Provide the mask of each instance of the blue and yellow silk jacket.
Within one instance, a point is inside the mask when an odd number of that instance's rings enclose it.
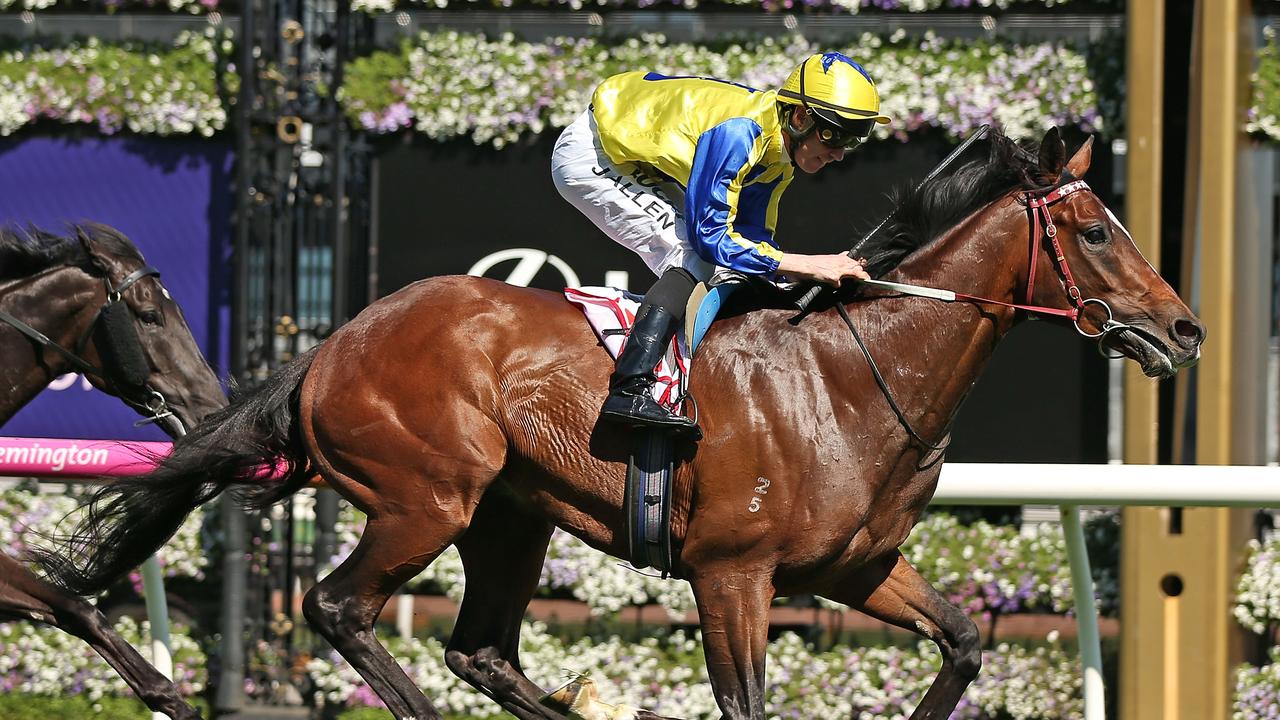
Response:
[[[703,260],[748,274],[772,275],[782,256],[774,237],[780,197],[793,178],[793,167],[783,144],[783,133],[776,105],[776,93],[709,78],[669,77],[654,73],[632,72],[607,78],[594,92],[592,106],[602,147],[614,164],[632,163],[649,166],[678,182],[686,190],[684,214],[688,239]]]

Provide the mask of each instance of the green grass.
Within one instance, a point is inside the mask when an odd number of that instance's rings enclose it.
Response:
[[[108,697],[95,702],[82,695],[57,697],[16,694],[0,694],[0,718],[7,720],[80,720],[91,717],[95,720],[150,720],[152,714],[139,699]],[[208,717],[207,710],[199,700],[193,703]]]

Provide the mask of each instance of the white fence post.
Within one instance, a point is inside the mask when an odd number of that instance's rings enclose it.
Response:
[[[157,558],[153,555],[142,564],[142,575],[145,603],[150,625],[150,632],[153,655],[153,664],[159,672],[169,679],[173,679],[172,647],[170,635],[168,611],[161,569]],[[153,720],[165,720],[167,715],[155,711],[152,715]]]
[[[1060,508],[1068,558],[1071,574],[1083,674],[1084,720],[1105,720],[1105,689],[1103,681],[1101,653],[1097,611],[1089,561],[1078,507],[1067,505]]]
[[[414,604],[415,596],[411,594],[403,592],[396,596],[397,601],[396,610],[396,626],[400,639],[407,641],[413,637],[413,626]]]

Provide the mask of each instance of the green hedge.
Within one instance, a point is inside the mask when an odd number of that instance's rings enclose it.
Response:
[[[843,42],[816,44],[800,36],[696,44],[667,42],[660,34],[609,42],[590,38],[558,38],[545,42],[522,42],[508,35],[493,39],[474,33],[444,31],[423,33],[392,51],[379,51],[350,65],[340,98],[351,122],[371,132],[386,133],[409,129],[437,140],[468,137],[478,144],[507,145],[526,136],[566,126],[585,109],[595,86],[604,78],[622,71],[644,69],[670,75],[693,75],[731,79],[758,88],[778,87],[800,59],[818,51],[841,50],[862,63],[875,79],[882,98],[882,109],[894,122],[879,129],[880,137],[899,136],[930,126],[960,137],[983,123],[996,123],[1013,137],[1039,137],[1048,125],[1076,125],[1088,132],[1111,132],[1119,117],[1121,39],[1113,35],[1085,48],[1066,44],[995,42],[983,39],[945,40],[931,34],[911,39],[905,33],[863,34]]]
[[[209,136],[227,127],[228,110],[224,96],[234,93],[239,81],[232,74],[219,72],[232,48],[229,38],[210,29],[206,34],[184,32],[170,45],[150,43],[105,43],[94,39],[66,44],[48,44],[35,49],[11,48],[0,53],[0,137],[41,121],[94,126],[105,135],[125,130],[140,134],[194,134]]]
[[[478,8],[499,10],[506,9],[553,8],[576,10],[614,9],[691,10],[709,6],[771,12],[798,10],[808,12],[857,13],[863,10],[896,13],[915,13],[947,9],[976,10],[990,12],[1036,10],[1070,5],[1085,11],[1114,11],[1123,9],[1123,0],[663,0],[516,0],[379,0],[351,0],[352,8],[359,13],[380,14],[402,9]],[[167,11],[198,14],[220,10],[238,12],[240,3],[215,0],[0,0],[0,11],[55,10],[114,12],[121,10],[136,11]]]
[[[26,694],[6,693],[0,695],[0,717],[4,720],[83,720],[88,717],[97,720],[150,720],[152,715],[142,702],[134,698],[104,697],[95,701],[81,695],[61,697],[48,697]],[[207,710],[202,702],[192,703],[207,716]]]
[[[1252,76],[1252,102],[1248,112],[1246,128],[1249,132],[1274,140],[1280,140],[1280,49],[1277,45],[1276,30],[1272,25],[1264,29],[1266,41],[1258,53],[1256,69]]]

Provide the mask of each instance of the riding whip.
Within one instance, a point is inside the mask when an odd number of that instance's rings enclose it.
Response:
[[[986,134],[990,125],[983,123],[962,143],[948,155],[913,189],[913,193],[918,192],[924,185],[932,180],[938,175],[975,142]],[[863,245],[878,233],[897,212],[896,208],[887,215],[869,232],[848,251],[848,256],[854,258]],[[802,312],[806,311],[811,303],[829,286],[815,283],[796,303],[797,308]]]

